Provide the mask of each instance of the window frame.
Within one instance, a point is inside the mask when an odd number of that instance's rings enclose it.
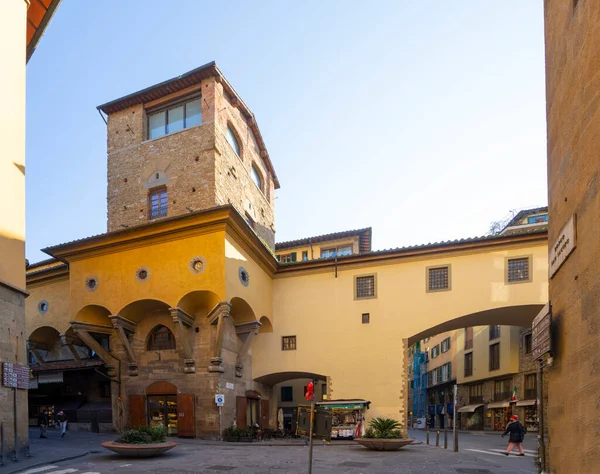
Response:
[[[308,258],[308,251],[302,251],[302,255],[301,259],[303,259],[300,261],[306,261],[310,260]]]
[[[297,261],[297,252],[289,252],[291,253],[281,254],[278,256],[281,263],[292,263]],[[289,260],[286,259],[289,257]]]
[[[160,186],[148,190],[148,220],[153,220],[168,217],[169,199],[168,194],[168,190],[167,186]],[[152,199],[154,195],[159,195],[158,206],[158,215],[153,216],[153,210]],[[160,206],[161,196],[164,191],[166,198],[165,213],[163,214],[160,213],[161,205]]]
[[[451,270],[451,264],[443,264],[445,265],[428,266],[425,273],[426,283],[426,292],[429,293],[443,292],[447,291],[451,291],[452,287]],[[431,288],[430,283],[431,282],[430,275],[431,271],[436,270],[445,269],[443,268],[447,269],[447,288]]]
[[[468,377],[473,376],[473,352],[469,352],[464,354],[464,378]],[[469,360],[469,364],[467,364],[467,359]],[[468,368],[471,370],[467,371],[467,369]]]
[[[282,386],[281,389],[280,397],[281,402],[293,402],[294,400],[293,386]],[[289,388],[289,395],[290,395],[289,399],[284,399],[284,389],[286,392],[286,396],[287,394]]]
[[[243,155],[243,147],[241,144],[240,136],[236,129],[231,122],[227,122],[226,126],[225,135],[226,140],[228,144],[237,156],[241,159]],[[234,138],[238,149],[239,153],[231,143],[229,139],[228,131],[230,131]]]
[[[202,94],[198,91],[184,97],[173,100],[155,107],[149,108],[144,110],[146,121],[145,134],[146,132],[146,141],[155,140],[186,130],[203,125]],[[182,129],[174,132],[167,132],[168,128],[168,110],[176,108],[183,105],[184,107],[183,120],[184,124]],[[152,138],[150,136],[150,117],[163,112],[165,112],[165,133],[160,136]],[[187,104],[196,100],[200,100],[200,124],[190,126],[186,126],[187,114]]]
[[[533,281],[532,273],[533,271],[533,267],[532,262],[533,258],[532,254],[528,254],[530,255],[525,255],[505,257],[505,263],[504,274],[505,284],[510,285],[516,284],[529,283]],[[522,260],[527,258],[527,279],[513,280],[509,280],[510,272],[510,262],[514,260]]]
[[[289,336],[282,336],[282,351],[293,351],[297,350],[297,342],[296,335],[291,335]],[[293,344],[291,343],[293,338]],[[286,344],[287,342],[287,346],[286,348]]]
[[[370,324],[370,313],[362,313],[362,324]]]
[[[146,342],[146,352],[155,352],[171,350],[177,350],[177,344],[175,336],[172,330],[166,326],[162,324],[158,324],[149,331],[148,336]],[[172,347],[161,347],[159,348],[155,347],[156,339],[156,334],[164,330],[168,333],[167,341],[172,341]]]
[[[431,352],[431,358],[433,359],[437,358],[440,354],[440,344],[435,344],[437,345],[433,346],[430,352]],[[434,352],[435,350],[435,354],[434,356]]]
[[[441,340],[440,347],[441,353],[444,353],[449,351],[451,347],[451,339],[452,338],[448,337],[447,338],[442,341]],[[444,351],[444,343],[447,343],[446,349]]]
[[[263,177],[261,172],[257,166],[254,162],[251,164],[250,175],[251,179],[255,186],[260,190],[263,195],[265,194],[265,181]],[[256,182],[254,178],[254,173],[260,184],[260,185]]]
[[[498,370],[500,370],[501,365],[500,356],[500,342],[495,342],[497,343],[491,344],[489,346],[489,370],[490,372]],[[494,351],[497,346],[497,367],[493,367],[493,364],[494,360],[492,352]]]
[[[372,274],[367,274],[355,275],[353,281],[354,284],[353,287],[354,300],[358,300],[377,299],[377,273],[370,273]],[[373,277],[373,295],[367,296],[358,296],[358,287],[357,283],[359,278],[365,278],[368,277]]]
[[[528,355],[532,353],[532,332],[529,332],[523,335],[523,350],[525,355]]]
[[[354,247],[352,243],[346,243],[348,244],[337,245],[325,248],[321,248],[320,251],[320,258],[330,258],[342,257],[346,256],[353,255]],[[340,249],[344,249],[342,248],[350,248],[350,253],[348,254],[340,255],[339,253]],[[323,254],[324,251],[330,252],[333,251],[335,255],[329,255],[331,256],[324,257]]]
[[[489,325],[489,341],[493,341],[497,340],[501,338],[501,326],[499,325]],[[496,328],[498,329],[496,331],[495,327]]]

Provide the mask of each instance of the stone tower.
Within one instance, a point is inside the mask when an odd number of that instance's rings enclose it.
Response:
[[[274,190],[279,188],[278,180],[253,114],[212,62],[182,75],[102,105],[97,108],[108,116],[107,146],[108,164],[108,232],[225,205],[232,204],[267,245],[274,249]]]

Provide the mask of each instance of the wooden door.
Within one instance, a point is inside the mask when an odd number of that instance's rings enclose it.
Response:
[[[177,428],[179,437],[195,437],[195,398],[193,394],[179,394],[177,398],[178,425]]]
[[[237,396],[236,399],[236,412],[237,428],[247,428],[247,414],[246,416],[247,408],[247,400],[245,396]]]
[[[268,429],[269,427],[269,400],[261,399],[260,420],[260,425],[261,429]]]
[[[130,422],[130,428],[133,429],[137,428],[139,426],[143,426],[147,425],[146,412],[146,403],[144,395],[130,395],[129,400]]]

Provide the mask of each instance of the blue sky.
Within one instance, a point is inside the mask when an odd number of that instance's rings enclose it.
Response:
[[[282,186],[275,196],[277,241],[361,227],[373,226],[373,248],[380,249],[486,234],[490,223],[507,215],[511,209],[547,204],[543,8],[542,0],[507,0],[500,2],[475,0],[315,1],[200,1],[104,0],[100,2],[64,0],[27,67],[27,257],[34,262],[48,257],[39,248],[106,232],[106,128],[95,106],[177,75],[214,60],[255,114]]]

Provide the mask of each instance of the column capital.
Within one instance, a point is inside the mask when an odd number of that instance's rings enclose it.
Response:
[[[208,313],[207,318],[211,325],[216,325],[220,317],[226,318],[229,317],[231,309],[231,304],[224,301],[219,303]]]

